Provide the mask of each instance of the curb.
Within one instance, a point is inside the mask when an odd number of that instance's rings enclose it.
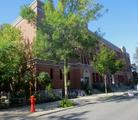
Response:
[[[27,117],[38,117],[46,114],[50,114],[66,110],[71,109],[77,107],[83,106],[84,105],[88,105],[86,104],[90,102],[93,103],[98,103],[98,99],[102,99],[102,97],[122,96],[123,95],[129,92],[126,91],[124,92],[119,92],[104,94],[99,94],[88,96],[79,97],[74,99],[70,99],[73,100],[76,104],[77,105],[70,107],[64,108],[60,108],[58,105],[58,104],[60,101],[53,102],[49,103],[40,104],[36,105],[36,112],[32,113],[29,110],[29,106],[23,108],[19,108],[15,109],[17,108],[11,109],[11,108],[7,110],[2,111],[0,112],[0,116],[5,114],[14,115],[23,115]],[[134,94],[138,94],[138,91],[134,91],[133,90]]]

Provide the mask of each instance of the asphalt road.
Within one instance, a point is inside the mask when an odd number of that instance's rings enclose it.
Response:
[[[118,98],[116,99],[102,100],[97,103],[93,103],[90,101],[86,101],[86,104],[85,104],[81,106],[77,107],[62,111],[50,114],[44,114],[35,118],[37,120],[138,120],[138,96],[133,97],[135,98],[129,97]]]
[[[110,97],[104,98],[98,98],[100,99],[95,101],[90,98],[91,99],[83,99],[79,101],[80,105],[72,108],[67,109],[63,109],[59,111],[49,112],[49,113],[42,109],[42,111],[33,113],[33,114],[30,113],[25,110],[26,111],[15,109],[10,109],[9,111],[5,110],[5,112],[0,112],[0,120],[138,120],[138,95],[137,95],[133,97],[123,96],[118,96],[114,98]],[[45,105],[44,107],[46,107]]]

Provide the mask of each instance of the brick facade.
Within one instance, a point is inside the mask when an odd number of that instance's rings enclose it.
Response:
[[[97,71],[94,70],[89,64],[89,60],[82,56],[82,61],[78,62],[79,63],[73,62],[72,61],[71,65],[68,77],[70,86],[69,87],[73,89],[80,89],[81,85],[81,80],[85,79],[83,78],[88,78],[89,80],[89,85],[91,86],[94,84],[99,84],[103,83],[103,78],[99,75]],[[100,46],[104,45],[105,46],[115,51],[117,55],[117,59],[121,59],[124,61],[125,65],[124,69],[123,70],[116,73],[115,78],[115,82],[116,84],[120,84],[129,83],[130,78],[131,80],[132,75],[130,67],[130,62],[129,55],[130,54],[126,53],[125,48],[121,49],[104,39],[101,39],[97,41],[96,52],[99,50]],[[63,76],[61,70],[62,72],[63,65],[56,65],[52,63],[54,62],[39,61],[36,66],[37,71],[39,72],[44,71],[48,72],[51,77],[52,81],[52,87],[56,89],[63,88]],[[12,25],[20,29],[23,35],[24,40],[27,41],[29,40],[30,43],[32,43],[36,36],[36,32],[37,26],[30,24],[25,20],[20,17],[17,18],[17,19]],[[39,2],[36,0],[30,6],[38,15],[41,19],[43,16],[43,12],[41,8],[42,8],[43,3]],[[108,84],[110,84],[112,83],[111,78],[112,77],[108,76]]]

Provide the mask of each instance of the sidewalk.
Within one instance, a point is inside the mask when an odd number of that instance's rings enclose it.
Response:
[[[59,102],[61,101],[57,101],[55,102],[51,102],[47,103],[39,104],[36,105],[36,112],[32,113],[30,111],[30,106],[17,108],[11,108],[3,110],[0,111],[0,120],[5,120],[10,118],[10,119],[14,117],[15,118],[16,116],[17,120],[19,118],[25,119],[29,117],[31,118],[33,117],[40,116],[44,114],[48,114],[61,111],[64,110],[69,109],[69,108],[60,108],[59,106]],[[88,102],[94,103],[98,101],[97,100],[102,98],[103,97],[117,96],[121,96],[125,94],[127,92],[118,92],[114,93],[102,94],[97,94],[89,96],[80,97],[78,98],[72,99],[76,104],[77,102],[77,106],[80,106],[86,104]],[[138,91],[133,91],[135,94],[138,93]],[[72,107],[70,107],[71,110]]]

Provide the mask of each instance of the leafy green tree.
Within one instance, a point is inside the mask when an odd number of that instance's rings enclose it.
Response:
[[[103,76],[104,76],[105,94],[106,92],[107,94],[107,80],[106,82],[107,74],[106,76],[107,72],[109,74],[114,74],[118,71],[121,70],[122,66],[123,68],[123,64],[121,60],[117,60],[116,57],[116,56],[115,52],[110,49],[106,47],[101,47],[100,51],[99,52],[96,56],[94,61],[94,65],[97,71]]]
[[[68,63],[71,58],[78,58],[79,54],[90,55],[90,53],[92,53],[96,39],[96,36],[95,36],[88,30],[87,25],[89,21],[95,19],[97,14],[101,7],[101,6],[93,1],[89,0],[82,0],[76,1],[68,0],[62,1],[64,0],[59,0],[57,6],[54,6],[53,1],[49,0],[45,3],[44,8],[45,17],[43,20],[37,32],[37,38],[35,42],[34,47],[35,54],[38,58],[45,59],[47,60],[52,59],[59,62],[63,61],[64,65],[63,69],[64,81],[65,96],[67,99],[67,76],[69,69],[69,65]]]
[[[47,0],[44,5],[44,18],[41,20],[39,20],[39,26],[37,30],[37,34],[36,38],[34,42],[33,50],[34,56],[36,56],[41,59],[46,60],[54,60],[57,62],[62,62],[64,63],[63,68],[64,82],[65,98],[67,98],[68,97],[67,92],[67,76],[69,69],[69,60],[73,58],[79,58],[80,54],[82,54],[86,56],[88,56],[92,55],[92,51],[93,52],[96,39],[96,36],[89,31],[87,27],[89,22],[96,19],[98,15],[99,11],[102,7],[102,6],[92,0],[58,0],[56,5],[55,6],[53,0]],[[30,12],[29,16],[33,12]]]
[[[114,74],[119,71],[122,70],[124,65],[122,60],[116,60],[115,55],[111,62],[113,63],[110,63],[109,70],[110,68],[110,73],[112,76],[112,84],[113,82],[115,85],[115,81]]]
[[[15,90],[13,88],[13,84],[17,82],[17,80],[19,77],[19,70],[21,66],[20,65],[22,58],[21,49],[20,44],[21,46],[21,38],[22,40],[21,32],[17,29],[12,27],[12,26],[5,24],[7,25],[3,25],[0,30],[0,59],[1,57],[0,62],[0,79],[1,87],[5,85],[6,87],[10,86],[11,90]]]
[[[32,79],[32,75],[29,70],[26,70],[23,75],[23,79],[25,83],[25,86],[24,87],[27,94],[27,97],[30,97],[32,94],[32,89],[33,85],[31,81]],[[29,89],[28,90],[28,88],[29,88]]]
[[[138,47],[136,47],[134,57],[135,64],[132,64],[131,69],[132,67],[133,79],[135,84],[138,84],[138,68],[137,70],[138,66]]]
[[[51,87],[51,80],[49,74],[45,72],[42,72],[38,74],[40,75],[37,76],[38,82],[39,82],[43,85],[46,86],[47,89],[50,85]]]
[[[33,10],[29,7],[27,6],[29,5],[25,5],[21,7],[21,10],[20,15],[21,15],[23,19],[25,19],[30,23],[36,23],[36,15],[34,11],[31,11]]]

